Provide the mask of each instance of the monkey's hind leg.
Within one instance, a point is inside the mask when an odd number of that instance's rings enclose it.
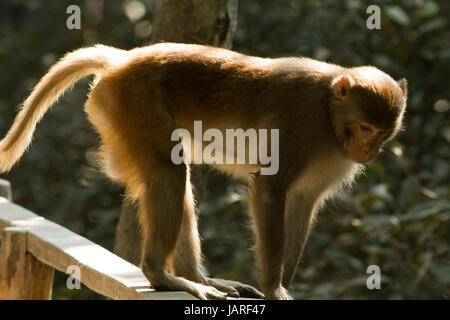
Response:
[[[202,272],[201,259],[202,261],[200,239],[197,224],[197,217],[195,211],[195,206],[189,174],[189,167],[187,173],[185,199],[184,197],[183,220],[179,237],[176,248],[175,255],[173,259],[173,273],[177,276],[183,277],[190,280],[212,286],[221,291],[226,292],[229,296],[236,297],[242,296],[254,298],[263,298],[264,296],[261,292],[250,286],[239,282],[206,277]]]
[[[226,298],[226,293],[221,292],[213,287],[208,286],[185,279],[171,275],[167,271],[167,266],[169,262],[173,257],[182,222],[183,206],[183,201],[185,189],[186,170],[185,166],[177,166],[168,161],[166,162],[160,162],[157,168],[158,174],[155,174],[148,178],[143,191],[139,198],[139,215],[144,235],[142,265],[142,269],[152,286],[161,290],[183,290],[192,294],[201,299],[222,299]]]
[[[131,198],[138,200],[139,206],[139,219],[143,236],[141,267],[144,274],[156,290],[176,290],[185,291],[201,299],[225,299],[227,294],[209,286],[169,274],[168,269],[173,257],[183,221],[183,205],[186,188],[186,165],[176,165],[171,161],[170,154],[175,143],[170,140],[171,134],[174,130],[170,115],[158,104],[152,106],[150,102],[156,103],[155,99],[144,95],[146,99],[138,100],[132,95],[121,97],[117,95],[118,89],[101,81],[94,89],[86,105],[86,112],[102,138],[101,156],[104,168],[112,179],[125,185]]]

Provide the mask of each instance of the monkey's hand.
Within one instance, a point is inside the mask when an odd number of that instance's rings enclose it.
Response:
[[[223,279],[211,278],[206,278],[206,284],[215,288],[221,291],[228,293],[229,296],[234,297],[247,297],[252,298],[263,299],[265,295],[253,287],[236,281],[227,280]]]

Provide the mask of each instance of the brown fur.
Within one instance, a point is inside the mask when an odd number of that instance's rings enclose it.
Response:
[[[139,202],[139,216],[143,234],[142,270],[157,289],[185,290],[203,299],[242,295],[261,296],[255,289],[237,282],[207,278],[201,271],[201,251],[188,165],[173,165],[169,154],[176,143],[169,139],[176,128],[185,128],[192,132],[194,120],[202,120],[204,129],[217,128],[224,132],[226,128],[280,129],[279,172],[272,176],[259,175],[260,165],[216,165],[219,169],[248,180],[250,188],[250,210],[256,229],[257,262],[260,272],[260,285],[267,298],[284,299],[289,298],[287,290],[292,280],[315,214],[325,199],[346,183],[350,183],[360,167],[355,162],[377,153],[383,143],[394,136],[400,124],[406,102],[406,82],[398,84],[387,75],[372,67],[350,69],[305,58],[266,59],[247,56],[227,50],[203,46],[166,43],[125,51],[102,46],[78,50],[66,56],[44,77],[31,94],[6,138],[0,142],[0,171],[8,171],[29,145],[36,124],[54,101],[78,79],[92,73],[96,74],[91,94],[86,104],[86,112],[102,139],[99,156],[103,169],[114,180],[126,186],[129,197]],[[367,140],[358,123],[369,123],[374,127]],[[343,96],[333,94],[336,85],[346,85]]]

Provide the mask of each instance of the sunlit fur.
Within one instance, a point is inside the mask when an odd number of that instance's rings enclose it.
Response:
[[[362,122],[390,130],[390,140],[400,128],[406,102],[406,81],[396,82],[386,74],[373,67],[349,68],[305,58],[268,59],[248,56],[227,50],[198,45],[163,43],[128,51],[102,46],[81,49],[66,55],[44,76],[25,101],[12,127],[0,144],[0,172],[7,172],[18,161],[30,143],[37,123],[56,100],[80,78],[95,74],[85,112],[103,141],[99,151],[100,166],[111,179],[125,186],[129,199],[139,202],[139,219],[143,237],[142,270],[154,288],[168,290],[184,290],[202,299],[222,299],[229,295],[262,296],[255,288],[236,282],[208,278],[202,271],[200,241],[188,165],[175,165],[169,156],[176,142],[170,140],[173,130],[184,127],[193,134],[194,120],[202,120],[203,129],[217,128],[224,134],[226,128],[280,129],[279,171],[275,176],[260,175],[261,165],[218,165],[217,168],[247,181],[249,186],[249,207],[256,234],[256,255],[260,287],[267,299],[289,299],[288,288],[293,278],[316,212],[324,201],[343,186],[351,184],[361,167],[345,152],[349,125]],[[344,76],[350,77],[342,97],[334,88]],[[356,154],[361,146],[353,142]]]

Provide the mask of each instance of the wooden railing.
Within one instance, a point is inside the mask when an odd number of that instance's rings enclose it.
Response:
[[[3,180],[0,185],[0,299],[51,299],[54,269],[65,273],[70,266],[75,266],[79,271],[79,281],[93,291],[113,299],[143,299],[147,300],[195,299],[186,292],[168,292],[156,291],[150,287],[149,283],[139,268],[89,240],[69,230],[11,202],[11,195],[9,183]],[[75,279],[77,274],[71,274]]]

